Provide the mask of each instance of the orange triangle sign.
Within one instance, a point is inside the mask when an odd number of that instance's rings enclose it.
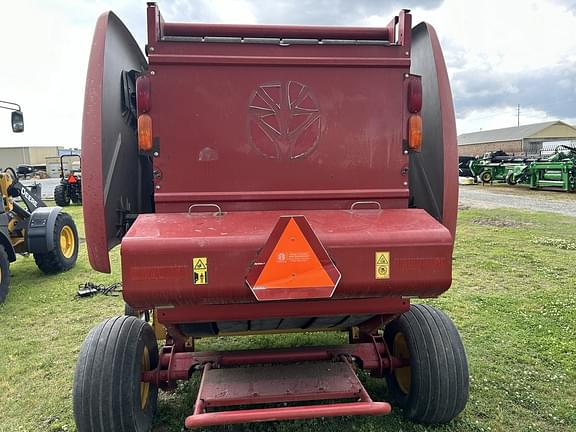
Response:
[[[340,278],[340,274],[303,215],[293,217],[281,217],[249,273],[246,280],[258,300],[273,300],[303,298],[325,298],[331,296]]]
[[[256,282],[256,286],[269,289],[278,288],[301,288],[320,287],[333,284],[309,243],[294,220],[290,219]]]

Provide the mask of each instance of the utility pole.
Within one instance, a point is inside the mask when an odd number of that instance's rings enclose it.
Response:
[[[517,125],[519,128],[520,124],[520,104],[518,104],[517,107]]]

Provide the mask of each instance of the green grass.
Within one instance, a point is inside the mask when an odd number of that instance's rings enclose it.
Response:
[[[448,313],[460,329],[468,353],[471,379],[470,401],[464,413],[451,424],[441,427],[424,427],[404,421],[397,409],[390,416],[376,418],[362,417],[273,423],[208,429],[212,431],[315,431],[576,431],[576,219],[548,214],[506,210],[498,211],[463,210],[460,214],[457,242],[454,259],[454,285],[444,296],[430,302]],[[75,363],[81,342],[91,327],[103,319],[122,312],[122,298],[100,296],[76,301],[73,295],[81,282],[112,283],[120,280],[118,252],[113,255],[113,275],[103,275],[90,270],[83,243],[78,265],[66,274],[46,278],[37,270],[32,258],[20,258],[10,267],[13,278],[6,304],[0,306],[0,431],[75,431],[71,407],[71,389]],[[198,344],[199,349],[248,348],[340,343],[345,339],[341,333],[205,339]],[[161,396],[156,432],[182,431],[184,417],[191,413],[197,382],[181,383],[176,393]],[[386,388],[381,380],[362,376],[369,391],[376,399],[386,400]],[[68,209],[80,227],[82,218],[80,207]]]

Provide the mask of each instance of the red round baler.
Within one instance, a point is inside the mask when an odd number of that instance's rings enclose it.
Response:
[[[444,313],[428,305],[411,304],[409,299],[437,297],[450,287],[457,208],[457,155],[454,111],[446,67],[434,28],[424,22],[412,29],[410,12],[403,10],[384,28],[190,24],[164,22],[156,4],[148,3],[146,59],[128,30],[111,11],[100,16],[96,26],[87,76],[82,138],[84,218],[90,265],[99,272],[110,272],[109,250],[120,243],[123,295],[132,316],[109,318],[90,332],[79,353],[73,392],[75,420],[79,431],[149,431],[159,390],[174,390],[177,382],[201,373],[197,402],[184,422],[187,427],[349,415],[385,415],[395,403],[413,421],[431,424],[449,422],[464,409],[468,396],[467,358],[456,327]],[[349,344],[286,349],[206,352],[195,351],[194,340],[204,337],[320,330],[349,332]],[[354,372],[361,368],[387,381],[390,402],[373,401]],[[151,315],[151,324],[140,318]]]

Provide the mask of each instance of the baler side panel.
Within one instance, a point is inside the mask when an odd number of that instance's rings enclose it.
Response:
[[[93,268],[98,271],[110,273],[108,251],[120,242],[122,231],[119,226],[119,212],[138,213],[151,210],[152,200],[144,196],[147,190],[151,195],[151,185],[145,185],[147,174],[143,171],[151,171],[150,164],[138,157],[135,130],[130,123],[122,106],[122,72],[131,70],[144,71],[147,64],[135,40],[115,14],[108,12],[100,16],[95,29],[87,74],[82,131],[83,173],[83,207],[89,259]]]
[[[423,140],[421,153],[412,153],[410,160],[410,189],[411,201],[416,207],[425,209],[445,225],[454,237],[456,229],[458,194],[458,155],[454,109],[446,66],[437,36],[433,27],[423,22],[413,29],[413,42],[411,72],[422,76],[423,96]]]

